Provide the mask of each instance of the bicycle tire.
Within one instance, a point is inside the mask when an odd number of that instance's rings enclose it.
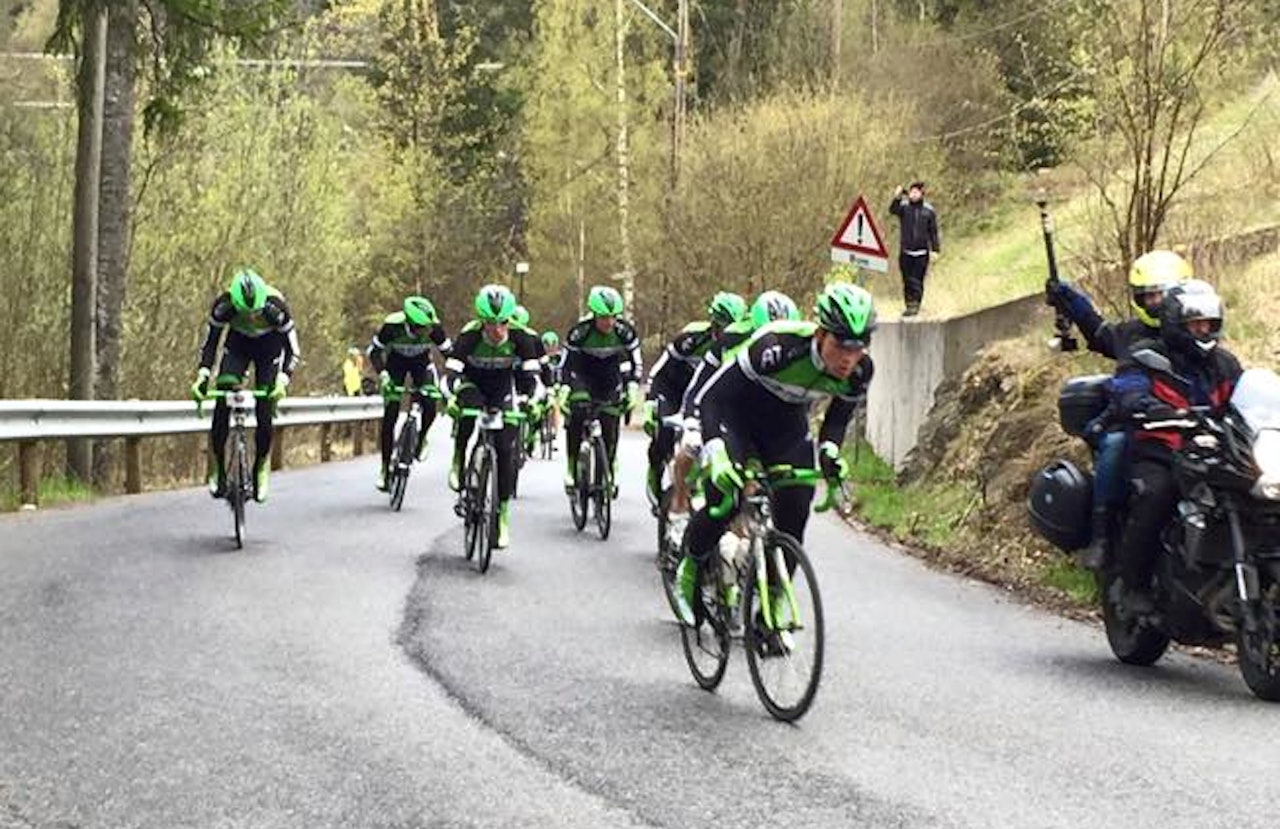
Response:
[[[588,517],[590,472],[593,467],[592,452],[590,443],[584,440],[579,446],[575,468],[575,484],[569,495],[572,516],[575,529],[580,532],[584,530]]]
[[[465,557],[467,561],[473,561],[477,548],[477,540],[478,523],[476,517],[476,511],[479,499],[479,490],[478,481],[479,445],[472,448],[465,471],[462,490],[459,497],[463,500],[464,536]]]
[[[482,447],[482,453],[478,478],[480,503],[476,516],[477,524],[477,569],[483,575],[489,568],[495,539],[497,516],[497,478],[492,447],[487,444]]]
[[[801,591],[808,593],[808,605],[801,612],[802,626],[785,632],[794,642],[796,632],[801,632],[805,641],[812,640],[812,657],[806,661],[796,658],[799,649],[783,641],[784,634],[763,625],[758,585],[752,569],[743,600],[743,641],[752,683],[762,704],[771,716],[780,721],[793,722],[803,716],[811,707],[821,680],[825,644],[824,619],[820,592],[812,564],[798,541],[784,532],[773,530],[765,538],[761,553],[767,557],[766,562],[774,561],[774,550],[782,553],[798,606],[802,602]],[[764,673],[775,668],[801,678],[801,689],[793,701],[782,701],[777,690],[770,688]],[[776,566],[767,563],[771,587],[778,579]]]
[[[659,503],[657,537],[658,549],[656,564],[666,599],[674,615],[679,619],[679,610],[676,598],[676,570],[680,558],[678,550],[673,547],[667,537],[670,529],[669,510],[674,493],[674,489],[668,485],[662,492]]]
[[[595,509],[594,510],[597,528],[601,541],[608,540],[611,531],[612,475],[606,447],[601,437],[593,441],[596,467],[596,473],[593,477]]]
[[[551,460],[554,453],[555,429],[549,411],[544,417],[543,423],[541,429],[541,455],[543,460]]]
[[[243,432],[237,429],[233,437],[231,463],[223,466],[234,480],[227,482],[227,497],[232,511],[234,527],[234,536],[237,549],[243,549],[247,537],[246,514],[247,487],[251,485],[247,465],[247,450]]]
[[[717,601],[713,607],[707,607],[704,601],[701,571],[698,577],[698,586],[695,591],[694,612],[694,625],[681,624],[681,640],[686,662],[697,685],[705,691],[714,691],[724,678],[729,660],[731,644],[728,625],[724,607]]]

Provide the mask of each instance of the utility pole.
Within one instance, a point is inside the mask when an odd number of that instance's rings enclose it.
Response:
[[[633,264],[629,233],[629,181],[628,122],[624,59],[625,29],[624,0],[615,0],[616,99],[618,111],[618,124],[616,146],[618,169],[618,189],[619,237],[622,265],[622,291],[625,307],[629,316],[633,316],[635,312],[634,299],[635,293]]]
[[[73,257],[69,397],[74,400],[92,400],[94,396],[95,372],[95,333],[99,187],[100,183],[107,25],[108,17],[105,6],[95,6],[92,11],[91,23],[85,27],[83,49],[77,82],[79,120],[75,172],[75,201],[73,219]],[[87,438],[67,441],[67,470],[69,475],[83,482],[90,482],[92,471],[92,444]]]

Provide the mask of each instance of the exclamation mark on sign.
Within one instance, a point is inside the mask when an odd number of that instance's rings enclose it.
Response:
[[[864,216],[860,211],[856,216],[856,244],[860,247],[864,247]]]

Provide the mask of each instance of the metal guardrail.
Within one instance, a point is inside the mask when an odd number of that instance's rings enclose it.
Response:
[[[196,405],[189,401],[79,401],[35,399],[31,400],[0,400],[0,441],[84,438],[122,438],[203,432],[210,429],[212,402],[207,404],[202,416],[198,414]],[[282,427],[339,423],[368,420],[382,415],[384,403],[381,397],[309,397],[286,398],[279,403],[273,424]],[[255,425],[251,415],[248,426]]]
[[[39,441],[90,438],[90,439],[125,439],[125,488],[128,493],[142,492],[141,439],[145,437],[208,432],[211,426],[213,403],[207,403],[202,414],[192,401],[84,401],[30,399],[22,400],[0,400],[0,443],[17,441],[21,500],[24,508],[34,508],[38,499],[40,471]],[[331,460],[330,425],[353,423],[354,453],[363,453],[363,422],[383,417],[384,400],[377,396],[358,397],[299,397],[280,400],[273,423],[276,428],[271,466],[278,469],[283,463],[281,428],[321,425],[320,461]],[[256,421],[250,413],[247,426],[253,427]]]

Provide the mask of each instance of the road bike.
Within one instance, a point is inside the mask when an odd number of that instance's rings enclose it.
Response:
[[[198,402],[198,413],[203,415],[203,403],[210,400],[225,399],[230,415],[230,429],[224,451],[224,495],[233,515],[235,541],[238,550],[243,548],[247,535],[245,515],[247,503],[253,499],[253,460],[249,451],[246,433],[248,417],[254,412],[257,399],[265,398],[269,392],[263,389],[253,390],[240,389],[222,390],[215,389],[207,392]]]
[[[693,609],[694,624],[681,626],[683,651],[694,679],[704,690],[714,690],[722,681],[729,661],[731,635],[740,617],[743,645],[753,686],[764,708],[778,721],[796,721],[809,710],[818,689],[822,673],[825,642],[823,606],[815,572],[800,542],[774,527],[771,508],[773,490],[786,486],[814,486],[821,475],[814,470],[779,466],[763,471],[753,463],[740,470],[746,483],[740,495],[741,509],[735,523],[741,540],[735,552],[712,554],[698,569]]]
[[[498,444],[507,423],[518,423],[523,416],[520,412],[489,408],[484,410],[476,409],[462,409],[458,418],[475,417],[477,436],[474,440],[464,475],[462,488],[455,511],[464,520],[464,544],[466,560],[473,561],[479,573],[486,573],[490,565],[492,552],[496,542],[499,503],[498,486]]]
[[[584,529],[589,518],[593,516],[601,540],[607,540],[611,531],[611,509],[614,492],[613,472],[599,414],[621,412],[622,401],[584,401],[576,404],[586,411],[582,440],[576,450],[574,472],[574,484],[569,494],[571,512],[575,528],[580,532]]]
[[[423,408],[420,396],[424,396],[431,400],[432,406],[441,395],[437,388],[429,385],[421,390],[410,383],[402,386],[397,385],[389,386],[384,395],[387,399],[401,401],[401,410],[395,423],[392,450],[388,465],[386,482],[392,511],[400,511],[402,506],[412,465],[417,459],[418,443],[422,432]],[[408,411],[404,411],[403,401],[407,395],[410,399]]]

